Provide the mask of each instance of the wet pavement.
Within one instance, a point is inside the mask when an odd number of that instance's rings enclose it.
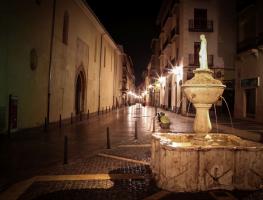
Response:
[[[19,195],[19,200],[34,199],[143,199],[161,191],[155,185],[152,176],[149,164],[151,155],[150,150],[150,141],[153,124],[153,117],[155,113],[153,108],[136,105],[112,111],[99,116],[94,116],[87,120],[71,125],[64,126],[61,130],[57,129],[51,130],[47,133],[42,131],[31,131],[27,133],[20,133],[8,140],[4,140],[0,141],[0,157],[1,161],[0,170],[0,182],[3,189],[18,181],[26,180],[38,176],[46,176],[41,178],[35,179],[30,183],[28,188]],[[164,110],[158,109],[158,110],[166,113],[172,121],[171,130],[174,132],[192,132],[192,128],[193,118],[181,116]],[[252,129],[257,137],[252,138],[256,140],[261,138],[261,130],[263,130],[263,126],[257,123],[234,120],[234,124],[235,130],[243,133],[243,136],[250,137]],[[186,194],[180,194],[170,193],[157,199],[215,199],[211,193],[207,192],[206,193]],[[232,192],[231,194],[237,199],[260,199],[262,192],[246,192],[240,197],[240,192]],[[213,132],[218,131],[227,133],[233,130],[230,123],[223,119],[220,119],[218,125],[219,130],[214,127]],[[63,147],[65,134],[68,136],[68,164],[63,165]],[[110,137],[112,149],[106,149],[106,128],[110,127]],[[78,176],[87,175],[100,175],[103,177],[108,174],[109,178],[89,178],[85,177],[81,181]],[[135,121],[137,121],[138,131],[138,139],[135,141]],[[65,176],[63,181],[57,179],[57,175]],[[156,121],[155,127],[156,131],[160,130],[159,126]],[[138,175],[143,177],[138,179]],[[248,126],[244,125],[246,122]]]
[[[116,110],[96,116],[90,117],[90,119],[79,122],[71,126],[67,125],[59,129],[55,129],[48,132],[45,132],[37,130],[32,130],[28,132],[24,132],[18,133],[10,139],[0,141],[0,158],[1,162],[0,169],[0,186],[4,187],[4,184],[9,183],[25,178],[29,177],[38,172],[40,169],[45,168],[58,163],[63,163],[64,147],[64,136],[68,135],[68,161],[91,156],[98,151],[106,147],[106,128],[109,126],[111,145],[113,145],[134,139],[134,129],[135,121],[138,121],[138,137],[142,137],[145,135],[150,134],[150,129],[149,125],[153,115],[153,110],[142,107],[131,106],[131,107]]]

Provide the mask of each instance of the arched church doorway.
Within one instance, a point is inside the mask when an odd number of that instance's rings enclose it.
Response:
[[[85,94],[85,86],[86,88],[85,76],[83,72],[81,71],[80,71],[77,76],[75,87],[75,108],[76,114],[79,114],[84,111]]]

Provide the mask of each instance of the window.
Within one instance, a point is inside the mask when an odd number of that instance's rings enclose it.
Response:
[[[113,60],[113,53],[111,51],[111,70],[112,72]]]
[[[32,50],[31,48],[30,55],[30,67],[33,72],[37,67],[38,61],[38,59],[37,52],[35,48],[33,48]]]
[[[199,56],[200,46],[200,42],[194,42],[194,65],[200,66],[199,65]]]
[[[96,62],[97,52],[97,43],[98,37],[96,35],[95,41],[94,54],[94,62]]]
[[[63,29],[63,31],[62,42],[66,45],[68,44],[68,40],[69,24],[69,15],[67,11],[64,13]]]
[[[106,47],[104,47],[104,67],[106,67]]]
[[[194,23],[195,27],[197,27],[201,29],[205,29],[207,26],[207,9],[196,9],[195,7],[194,12]]]

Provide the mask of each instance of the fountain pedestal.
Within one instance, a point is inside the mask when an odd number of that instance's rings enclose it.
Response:
[[[194,132],[199,133],[207,133],[211,131],[212,129],[212,127],[209,116],[209,109],[211,108],[212,104],[194,104],[194,106],[196,109],[196,116],[194,122]]]
[[[222,83],[221,81],[217,80],[212,77],[212,71],[208,69],[198,69],[194,71],[195,76],[190,80],[186,81],[182,86],[183,89],[185,94],[189,101],[193,104],[196,109],[196,114],[194,124],[194,132],[197,133],[209,133],[212,129],[212,128],[209,115],[209,110],[214,103],[218,101],[219,97],[221,96],[223,92],[225,87]]]

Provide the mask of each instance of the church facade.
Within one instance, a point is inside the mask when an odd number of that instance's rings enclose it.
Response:
[[[27,128],[42,126],[45,121],[52,122],[57,122],[61,116],[62,120],[85,113],[95,113],[106,108],[119,106],[122,98],[121,89],[122,85],[122,56],[119,48],[93,12],[85,2],[81,0],[49,0],[45,1],[37,0],[26,0],[22,2],[17,0],[10,2],[2,3],[1,9],[0,24],[2,28],[0,38],[0,133],[6,132],[9,129],[17,130]]]

